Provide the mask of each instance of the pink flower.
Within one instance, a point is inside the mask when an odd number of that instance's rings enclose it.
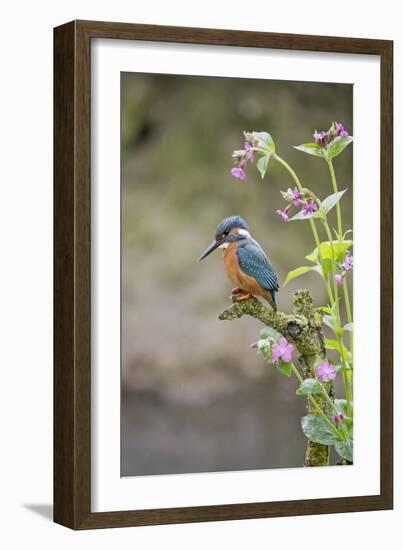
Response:
[[[254,149],[252,145],[249,141],[245,141],[245,149],[233,151],[232,156],[235,166],[231,170],[231,174],[238,179],[243,180],[247,177],[244,169],[248,162],[254,162]]]
[[[342,123],[335,122],[335,126],[337,133],[337,135],[342,137],[346,137],[349,135],[347,130],[344,127]]]
[[[353,267],[353,256],[351,256],[351,254],[350,250],[347,250],[344,260],[342,264],[342,265],[346,272],[347,271],[351,270]]]
[[[330,364],[326,361],[323,361],[315,370],[316,374],[318,378],[321,382],[328,382],[329,380],[333,380],[336,378],[336,374],[337,370],[336,367]]]
[[[302,202],[301,204],[302,195],[300,191],[299,191],[297,187],[294,187],[294,189],[291,193],[293,204],[298,207],[301,206]]]
[[[321,147],[325,147],[327,145],[329,138],[329,132],[323,131],[319,132],[315,131],[313,135],[315,142],[316,143],[320,145]]]
[[[302,210],[304,216],[308,216],[308,215],[312,214],[318,210],[317,204],[313,202],[309,202],[305,204],[304,203]]]
[[[286,222],[289,221],[288,213],[291,207],[291,205],[289,205],[285,207],[284,210],[276,210],[276,212],[282,219],[282,220]]]
[[[286,363],[290,362],[294,348],[294,346],[288,342],[286,338],[282,336],[279,341],[279,343],[272,346],[272,357],[273,363],[277,363],[281,357]]]
[[[245,178],[247,177],[242,167],[238,166],[240,167],[235,167],[231,169],[231,174],[235,177],[241,180],[247,179]]]
[[[333,420],[336,425],[337,425],[344,420],[344,415],[343,413],[339,411],[338,414],[333,416]]]
[[[321,131],[319,132],[315,130],[313,136],[316,144],[320,145],[321,148],[324,149],[337,137],[346,137],[349,135],[347,130],[344,127],[342,123],[337,122],[333,123],[328,131]]]
[[[254,152],[252,146],[249,142],[245,142],[245,149],[247,153],[247,157],[250,162],[253,162],[254,160]]]
[[[335,277],[336,282],[339,286],[343,284],[343,279],[342,275],[338,274],[336,274]]]

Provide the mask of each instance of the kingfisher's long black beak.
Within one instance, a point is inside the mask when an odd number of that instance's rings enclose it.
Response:
[[[221,245],[223,241],[215,240],[207,247],[207,248],[201,256],[200,255],[199,261],[203,260],[205,258],[210,254],[217,248]]]

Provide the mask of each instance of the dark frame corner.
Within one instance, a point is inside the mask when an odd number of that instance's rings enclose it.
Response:
[[[393,106],[393,41],[300,35],[84,21],[73,21],[54,29],[54,338],[54,521],[73,529],[82,529],[302,515],[393,509],[393,346]],[[153,41],[363,54],[381,56],[381,243],[382,264],[381,287],[381,346],[386,352],[382,354],[381,399],[381,490],[379,495],[293,501],[93,513],[90,505],[91,485],[90,435],[91,431],[90,360],[91,303],[90,282],[90,230],[91,208],[90,185],[90,71],[91,42],[92,38],[106,38]]]

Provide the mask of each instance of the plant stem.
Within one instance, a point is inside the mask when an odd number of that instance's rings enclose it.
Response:
[[[341,324],[339,304],[338,289],[335,277],[335,270],[336,258],[332,236],[327,220],[324,220],[323,223],[329,240],[332,258],[332,275],[334,288],[334,292],[336,304],[337,337],[340,350],[340,355],[343,367],[342,374],[346,392],[347,410],[350,417],[352,417],[352,412],[351,405],[352,397],[351,380],[348,371],[344,354],[344,344],[341,336],[340,335]]]
[[[292,369],[300,384],[304,383],[303,382],[303,378],[296,367],[295,366],[293,362],[292,365]]]
[[[338,233],[339,235],[338,239],[340,242],[343,238],[343,234],[341,216],[341,211],[340,202],[338,202],[336,206],[337,214]],[[332,159],[327,159],[327,161],[331,177],[333,188],[334,193],[338,192],[337,180],[336,179],[335,173],[332,162]]]
[[[319,414],[325,421],[338,438],[340,438],[340,433],[336,427],[335,427],[331,421],[318,405],[315,400],[312,396],[309,396],[308,398],[314,406],[316,410]]]
[[[332,258],[332,276],[333,282],[334,298],[336,305],[336,315],[339,328],[340,326],[340,314],[339,305],[338,288],[335,276],[336,275],[335,270],[336,258],[333,241],[330,229],[327,220],[323,222],[330,245]]]
[[[352,388],[351,387],[351,370],[347,370],[343,375],[343,378],[345,382],[346,395],[347,407],[348,414],[352,419],[352,408],[351,404],[353,400]]]
[[[328,279],[327,277],[325,280],[325,284],[327,291],[330,302],[331,307],[332,306],[334,302],[334,298],[332,292]]]
[[[353,323],[347,283],[344,277],[343,284],[344,299],[345,301],[347,318],[349,323]],[[349,378],[345,381],[346,393],[347,403],[351,405],[352,395],[350,373],[346,371],[342,376]],[[338,192],[337,182],[332,160],[330,157],[327,161],[332,182],[334,194]],[[337,210],[337,217],[339,240],[340,242],[343,238],[343,234],[340,202],[338,202],[336,206]],[[354,342],[353,331],[350,331],[349,338],[350,342],[351,362],[352,368],[354,363],[353,359],[354,355]],[[342,358],[342,363],[344,355],[343,349],[341,346]],[[340,336],[338,341],[342,340]],[[351,406],[349,410],[351,413]]]
[[[303,192],[303,188],[297,175],[295,172],[287,162],[275,153],[272,154],[273,158],[281,164],[289,173],[293,179],[298,189],[301,193]]]
[[[325,386],[322,382],[321,385],[322,392],[325,398],[337,416],[339,415],[339,412],[336,407],[334,402],[330,397]],[[346,439],[348,439],[348,434],[343,424],[341,424],[341,428]]]
[[[315,220],[310,219],[310,222],[316,245],[318,250],[318,255],[320,255],[320,242],[316,227],[314,221]]]
[[[346,311],[349,324],[353,322],[350,305],[347,282],[344,278],[343,285],[344,295],[346,306]],[[331,177],[334,192],[337,193],[338,189],[336,177],[332,162],[332,159],[328,158],[327,161]],[[338,226],[339,240],[340,242],[343,238],[342,224],[341,217],[341,211],[340,202],[336,203],[337,213],[337,218]],[[352,342],[352,333],[351,331],[350,342]],[[351,345],[351,352],[353,353],[352,343]]]
[[[353,323],[353,319],[351,309],[349,295],[348,287],[347,282],[345,277],[343,280],[343,286],[344,296],[346,307],[347,318],[349,323]],[[351,330],[349,334],[350,345],[351,359],[351,364],[353,367],[354,363],[354,343],[353,330]]]
[[[351,323],[353,322],[350,304],[348,289],[347,283],[345,277],[343,280],[343,287],[345,300],[346,306],[346,310],[348,322]]]
[[[347,283],[344,278],[343,285],[344,296],[346,307],[347,316],[349,324],[353,322],[352,317]],[[341,207],[339,201],[336,206],[337,212],[337,219],[338,227],[339,241],[343,240],[343,233],[341,215]],[[331,177],[334,192],[337,193],[338,189],[336,177],[332,161],[332,159],[327,159],[327,161]],[[350,350],[353,358],[353,333],[354,332],[350,331]]]
[[[336,407],[333,400],[330,397],[328,393],[324,384],[322,383],[320,383],[323,395],[328,402],[331,407],[336,414],[339,412]]]

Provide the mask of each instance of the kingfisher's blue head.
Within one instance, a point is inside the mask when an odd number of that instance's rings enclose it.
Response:
[[[217,228],[215,236],[217,239],[224,235],[229,235],[230,231],[236,228],[242,229],[248,231],[249,227],[245,220],[238,215],[234,215],[225,218],[220,222]]]
[[[206,257],[218,247],[226,247],[231,240],[236,240],[240,238],[244,238],[249,235],[249,227],[245,220],[238,215],[233,215],[223,219],[219,224],[216,231],[215,238],[199,259],[200,261]]]

